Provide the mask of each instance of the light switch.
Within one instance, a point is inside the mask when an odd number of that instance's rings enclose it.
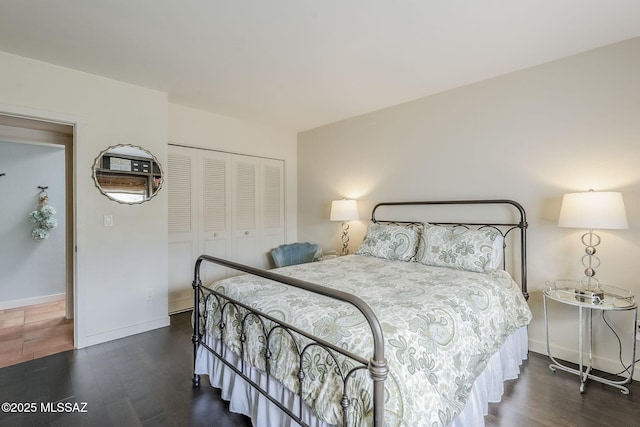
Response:
[[[103,217],[103,226],[106,227],[113,227],[113,216],[109,214],[105,214]]]

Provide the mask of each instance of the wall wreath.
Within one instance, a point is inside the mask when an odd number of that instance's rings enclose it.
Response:
[[[55,217],[56,211],[54,207],[48,205],[48,195],[45,190],[49,187],[38,187],[41,191],[38,197],[39,201],[37,209],[28,214],[28,220],[37,226],[33,228],[31,236],[33,240],[40,241],[48,238],[50,230],[56,228],[58,224]]]

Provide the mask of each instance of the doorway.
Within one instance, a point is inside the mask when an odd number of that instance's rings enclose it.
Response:
[[[3,207],[0,213],[0,251],[3,255],[0,264],[0,348],[0,366],[16,363],[74,348],[74,224],[73,181],[74,125],[0,114],[0,195]],[[51,215],[48,219],[43,217],[45,211]],[[33,216],[34,212],[43,213],[38,217]],[[43,205],[54,209],[42,210]]]

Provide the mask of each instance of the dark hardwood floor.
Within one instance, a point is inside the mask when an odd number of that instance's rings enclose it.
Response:
[[[203,375],[200,388],[192,389],[192,355],[190,313],[171,316],[171,326],[78,350],[69,351],[0,369],[0,402],[38,403],[38,413],[21,414],[0,412],[0,426],[199,426],[248,427],[252,424],[246,417],[228,412],[228,405],[221,399],[218,391],[210,387],[207,377]],[[41,413],[39,406],[41,402],[59,402],[86,403],[86,413]]]
[[[629,385],[630,395],[624,395],[616,388],[593,381],[589,381],[583,395],[579,391],[579,376],[560,371],[552,372],[548,369],[551,360],[545,355],[530,352],[528,360],[524,362],[519,379],[505,382],[505,391],[501,402],[489,404],[489,413],[485,418],[486,427],[511,427],[546,426],[550,427],[571,426],[589,427],[594,426],[610,426],[615,427],[640,426],[640,384],[636,380]]]
[[[211,388],[205,375],[199,390],[191,387],[192,358],[190,313],[171,316],[171,326],[79,350],[69,351],[0,369],[0,402],[35,403],[38,410],[34,413],[0,413],[0,426],[192,426],[247,427],[252,425],[246,417],[229,412],[218,391]],[[550,373],[548,357],[533,353],[523,365],[519,379],[505,383],[505,393],[501,403],[491,404],[485,422],[488,427],[539,426],[640,426],[640,384],[633,382],[631,395],[625,396],[614,388],[590,381],[584,394],[579,393],[577,376],[562,372]],[[85,413],[41,412],[41,404],[64,402],[72,409],[81,409],[86,401]]]

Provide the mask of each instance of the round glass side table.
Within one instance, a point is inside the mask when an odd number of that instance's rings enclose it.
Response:
[[[629,390],[625,385],[632,381],[636,351],[636,329],[638,309],[634,296],[630,292],[620,288],[606,285],[600,285],[598,290],[588,289],[578,280],[556,280],[546,282],[546,288],[543,292],[544,313],[546,337],[547,354],[553,363],[548,366],[551,371],[558,369],[575,374],[580,376],[580,392],[584,393],[586,384],[589,379],[619,388],[623,394],[629,394]],[[631,348],[632,358],[632,363],[628,371],[628,376],[620,381],[614,381],[592,373],[593,347],[593,313],[607,311],[629,311],[633,311],[633,332]],[[570,367],[557,360],[551,355],[547,306],[547,300],[551,300],[557,303],[578,307],[579,337],[579,358],[578,369]],[[585,365],[584,359],[585,351],[588,355],[588,360]]]

